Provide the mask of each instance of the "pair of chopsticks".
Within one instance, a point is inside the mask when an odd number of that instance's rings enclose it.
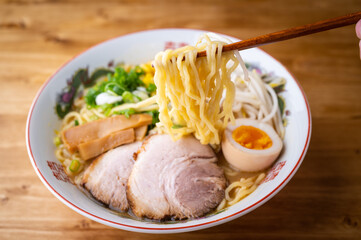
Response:
[[[349,25],[357,23],[361,18],[361,12],[354,13],[339,17],[329,19],[310,24],[305,25],[291,28],[276,32],[263,35],[242,41],[236,42],[229,44],[223,46],[222,52],[237,50],[239,51],[268,44],[286,40],[295,38],[324,31]],[[201,57],[206,56],[206,51],[202,51],[197,53],[197,57]]]

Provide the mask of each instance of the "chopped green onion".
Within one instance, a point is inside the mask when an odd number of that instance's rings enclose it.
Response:
[[[90,116],[90,120],[92,121],[100,119],[99,118],[99,117],[95,115],[91,115],[93,116]]]
[[[145,99],[149,98],[148,93],[144,91],[136,90],[132,92],[133,96],[137,97],[139,101],[145,100]]]
[[[112,108],[108,108],[104,111],[104,115],[108,117],[110,115]]]
[[[80,162],[78,160],[74,159],[74,161],[73,159],[69,167],[69,170],[74,173],[78,171],[80,167]]]
[[[97,84],[90,89],[85,96],[85,100],[88,107],[93,108],[97,107],[96,101],[96,97],[100,94],[106,92],[111,95],[120,96],[126,96],[121,103],[133,103],[142,100],[144,96],[135,96],[132,92],[136,90],[140,87],[144,87],[144,83],[139,79],[146,73],[139,67],[135,67],[127,71],[119,66],[114,69],[114,72],[110,70],[101,69],[94,73],[94,78],[107,75],[107,79],[102,81],[92,81]],[[63,109],[59,108],[59,112]]]
[[[78,126],[79,125],[79,121],[77,120],[75,120],[74,123],[75,126]]]
[[[106,83],[106,85],[104,87],[104,92],[106,92],[112,95],[117,96],[122,95],[123,91],[124,93],[124,88],[122,88],[118,83],[112,82],[108,82],[110,83]]]
[[[113,107],[115,106],[115,104],[111,104],[105,103],[107,104],[103,104],[98,106],[102,111],[105,116],[109,116]]]
[[[157,90],[155,89],[157,89],[155,84],[151,83],[150,83],[147,88],[147,90],[146,88],[147,92],[151,93],[155,91]]]
[[[134,92],[133,90],[133,95],[139,99],[141,101],[146,99],[149,98],[148,93],[144,91],[136,90]]]
[[[62,142],[61,141],[61,138],[58,136],[56,136],[53,140],[53,142],[57,148]]]
[[[122,89],[121,86],[115,85],[114,85],[112,89],[112,93],[113,92],[120,96],[124,91],[123,87]]]
[[[172,129],[177,129],[185,127],[184,126],[176,124],[175,123],[172,127]]]
[[[129,109],[121,110],[114,113],[116,114],[125,115],[125,117],[129,118],[130,116],[131,115],[136,113],[135,109],[131,108]]]
[[[122,94],[123,100],[125,103],[132,103],[136,102],[134,100],[133,94],[131,92],[127,91],[126,91]]]

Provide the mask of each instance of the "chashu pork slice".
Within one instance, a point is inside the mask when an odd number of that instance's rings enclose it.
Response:
[[[198,140],[191,136],[184,137],[174,143],[169,135],[153,135],[145,141],[137,153],[136,161],[134,165],[128,181],[127,195],[130,206],[134,214],[139,217],[145,217],[158,220],[165,219],[172,217],[179,219],[195,217],[199,217],[207,213],[216,207],[223,200],[226,181],[222,169],[216,165],[217,159],[212,149],[207,145],[202,145]]]
[[[168,201],[171,207],[172,216],[177,219],[194,218],[203,216],[218,206],[223,199],[225,194],[226,182],[223,171],[221,168],[211,161],[211,158],[203,158],[194,158],[183,161],[166,169],[163,181],[164,183],[164,190]]]
[[[109,206],[111,208],[122,211],[127,211],[129,207],[126,194],[126,185],[134,163],[133,155],[141,145],[141,142],[136,142],[121,146],[109,151],[95,159],[85,171],[82,180],[81,184],[98,200]]]

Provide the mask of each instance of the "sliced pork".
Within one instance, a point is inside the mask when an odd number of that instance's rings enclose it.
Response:
[[[121,146],[109,151],[95,159],[85,171],[81,184],[98,200],[109,206],[111,208],[121,211],[127,211],[129,207],[126,194],[126,187],[129,175],[134,164],[133,155],[141,145],[141,142],[136,142]]]
[[[202,145],[198,140],[191,136],[184,137],[174,143],[168,135],[154,135],[146,140],[138,151],[136,157],[136,161],[128,181],[127,195],[130,206],[134,214],[139,217],[147,217],[153,219],[164,219],[172,217],[179,219],[199,217],[207,213],[216,207],[224,197],[224,192],[226,185],[226,181],[222,169],[216,165],[217,159],[212,149],[207,145]]]

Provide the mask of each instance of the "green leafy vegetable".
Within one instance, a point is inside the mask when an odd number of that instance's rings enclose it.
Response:
[[[74,76],[73,78],[72,85],[74,87],[77,89],[79,88],[82,83],[84,83],[88,81],[88,70],[86,69],[80,69]]]
[[[79,125],[79,121],[77,120],[75,120],[74,123],[75,126],[78,126]]]
[[[280,110],[281,116],[283,115],[285,106],[285,103],[283,98],[279,96],[277,96],[278,100],[278,105]]]
[[[70,111],[71,111],[73,102],[76,95],[80,86],[82,83],[87,81],[88,79],[88,70],[86,69],[79,69],[68,83],[68,86],[64,88],[58,97],[57,102],[55,108],[57,114],[60,118],[64,118],[66,114]]]
[[[71,108],[71,105],[69,104],[65,104],[63,105],[59,103],[57,103],[56,106],[56,112],[59,118],[63,119],[68,112],[70,112]]]
[[[277,94],[278,94],[284,90],[285,84],[281,84],[279,85],[278,85],[274,87],[273,88],[276,93]]]
[[[84,86],[87,87],[89,87],[93,85],[96,81],[98,79],[101,77],[107,76],[109,74],[113,74],[113,71],[109,69],[102,68],[96,69],[91,75],[88,82],[84,82]]]

